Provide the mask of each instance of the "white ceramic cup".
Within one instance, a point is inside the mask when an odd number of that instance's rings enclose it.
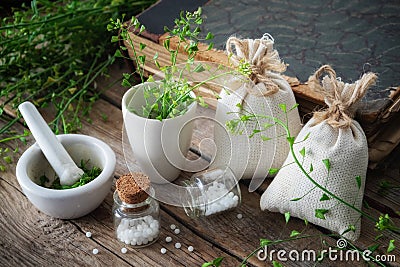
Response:
[[[152,182],[159,184],[164,184],[175,180],[179,175],[181,170],[185,168],[186,158],[190,145],[196,112],[197,103],[193,102],[188,108],[187,112],[182,115],[173,118],[161,120],[144,118],[131,111],[132,109],[138,112],[142,112],[142,107],[145,102],[143,91],[143,86],[158,86],[159,82],[148,82],[134,86],[125,93],[122,100],[122,110],[124,122],[124,126],[135,158],[143,172],[147,174]]]

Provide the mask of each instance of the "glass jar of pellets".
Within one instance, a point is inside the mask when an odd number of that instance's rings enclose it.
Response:
[[[150,188],[149,196],[144,201],[137,203],[127,203],[122,201],[119,196],[117,190],[115,191],[113,196],[114,200],[113,210],[114,226],[116,236],[118,240],[134,247],[142,247],[147,246],[153,243],[158,239],[160,231],[160,218],[159,203],[151,196],[154,196],[154,189]]]
[[[238,183],[238,180],[229,167],[223,166],[224,167],[213,168],[193,175],[189,180],[184,182],[184,189],[181,193],[181,198],[182,204],[187,215],[193,218],[213,215],[230,210],[232,210],[239,206],[241,202],[241,194],[240,187]]]

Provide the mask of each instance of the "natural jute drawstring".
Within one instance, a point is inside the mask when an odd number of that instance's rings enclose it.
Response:
[[[274,40],[269,34],[265,34],[261,39],[252,40],[254,39],[240,39],[233,37],[228,38],[226,45],[226,50],[232,62],[235,66],[239,66],[244,61],[250,64],[251,73],[249,78],[256,84],[261,82],[265,84],[267,90],[261,93],[260,91],[252,88],[248,88],[248,93],[259,96],[269,96],[279,91],[279,86],[267,75],[267,71],[272,71],[280,73],[286,71],[286,65],[280,60],[278,52],[273,47]]]
[[[350,126],[354,115],[352,111],[352,106],[360,100],[365,94],[368,88],[374,84],[377,78],[377,75],[371,72],[365,74],[357,81],[351,84],[345,83],[337,79],[335,71],[328,65],[324,65],[317,70],[308,80],[309,87],[314,91],[323,95],[328,106],[326,110],[315,112],[313,116],[316,125],[325,120],[334,128],[346,128]],[[322,82],[319,80],[323,73],[326,73],[330,76],[325,76],[322,80]],[[345,91],[350,93],[344,93]]]

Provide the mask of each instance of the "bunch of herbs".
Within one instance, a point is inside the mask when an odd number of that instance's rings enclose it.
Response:
[[[124,13],[136,14],[156,1],[152,0],[142,0],[138,1],[128,0],[58,0],[54,1],[40,0],[32,0],[30,6],[23,3],[21,7],[12,9],[12,15],[3,18],[0,22],[0,112],[0,145],[5,147],[5,143],[14,140],[24,141],[29,132],[20,133],[13,130],[12,126],[19,121],[20,115],[17,111],[18,105],[25,101],[31,101],[39,108],[48,108],[56,115],[49,124],[55,133],[67,133],[76,131],[82,127],[82,118],[88,118],[92,105],[99,97],[99,91],[96,87],[95,79],[101,76],[107,75],[107,69],[115,60],[109,40],[110,34],[104,29],[110,17],[115,18],[120,16]],[[8,160],[0,159],[0,169],[4,169]]]
[[[80,165],[79,168],[83,170],[83,174],[78,181],[71,185],[61,185],[59,177],[55,177],[54,181],[49,185],[47,185],[49,181],[49,179],[46,175],[42,175],[39,179],[39,185],[50,189],[55,189],[59,190],[70,189],[82,186],[92,181],[100,175],[102,171],[99,167],[95,166],[94,165],[91,169],[87,165],[89,161],[89,160],[86,161],[82,160]]]
[[[170,30],[167,26],[164,29],[168,36],[163,42],[163,47],[168,51],[170,63],[166,66],[161,66],[158,60],[158,55],[156,52],[151,59],[160,70],[162,78],[158,84],[154,84],[144,87],[144,97],[146,102],[141,110],[129,110],[145,118],[161,120],[178,116],[186,112],[189,105],[197,100],[202,106],[206,106],[205,102],[200,96],[192,97],[191,93],[203,85],[214,81],[222,77],[232,75],[242,76],[241,72],[235,69],[224,67],[220,65],[216,67],[204,62],[196,62],[195,57],[200,50],[199,43],[206,40],[209,41],[213,39],[213,33],[202,34],[200,25],[203,23],[201,7],[197,11],[191,12],[181,12],[180,17],[174,20],[174,27]],[[139,76],[141,82],[153,82],[154,78],[150,75],[147,79],[144,74],[145,67],[148,60],[143,52],[147,45],[141,43],[137,44],[136,36],[139,35],[145,31],[145,26],[140,23],[136,17],[133,17],[125,23],[124,17],[121,19],[111,20],[107,28],[111,31],[118,31],[119,35],[112,36],[112,42],[122,42],[126,45],[121,45],[119,50],[116,51],[115,56],[132,60],[137,69],[132,73],[123,73],[122,86],[132,87],[131,79],[135,76]],[[199,82],[191,80],[191,74],[203,73],[204,79]],[[186,61],[179,64],[177,60],[179,51],[187,56]],[[212,49],[213,43],[211,42],[202,52]],[[129,47],[131,53],[131,57],[125,55]],[[176,43],[173,48],[170,42],[173,38]]]

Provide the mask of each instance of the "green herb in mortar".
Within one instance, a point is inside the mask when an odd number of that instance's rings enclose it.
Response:
[[[49,178],[45,175],[43,175],[38,179],[40,180],[39,185],[47,188],[60,190],[67,189],[75,188],[87,184],[92,181],[97,177],[99,176],[102,171],[100,168],[95,166],[90,169],[89,170],[86,166],[87,160],[86,162],[82,160],[81,161],[81,165],[79,166],[84,172],[84,173],[78,181],[71,185],[62,185],[61,186],[59,177],[56,177],[52,184],[46,187],[46,183],[49,182]]]

